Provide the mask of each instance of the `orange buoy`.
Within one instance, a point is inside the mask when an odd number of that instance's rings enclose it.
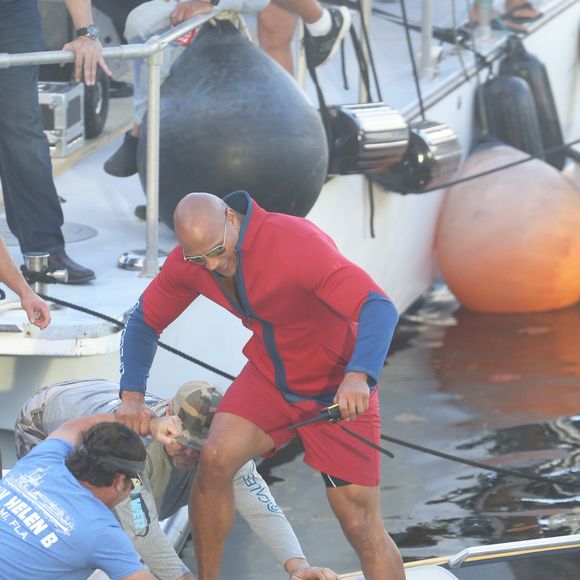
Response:
[[[565,307],[580,301],[580,189],[549,165],[539,160],[534,160],[478,179],[453,186],[448,191],[439,222],[436,238],[436,251],[441,272],[450,289],[464,306],[477,311],[501,313],[546,311]],[[507,146],[499,144],[481,146],[466,160],[461,176],[473,175],[523,158],[526,154]]]

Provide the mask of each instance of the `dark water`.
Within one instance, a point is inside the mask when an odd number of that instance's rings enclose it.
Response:
[[[484,315],[462,310],[444,286],[434,289],[414,311],[402,318],[382,379],[381,403],[384,434],[495,466],[516,469],[553,478],[553,482],[534,482],[455,463],[392,444],[385,444],[396,456],[382,461],[382,508],[385,525],[399,546],[406,561],[455,553],[468,546],[580,532],[580,306],[550,313],[530,315]],[[326,502],[321,476],[303,464],[300,446],[296,443],[261,465],[261,470],[294,527],[308,557],[314,563],[327,565],[342,573],[360,569],[356,556],[345,540]],[[243,522],[238,522],[228,540],[223,578],[286,578]],[[191,546],[185,548],[185,557],[191,562]]]

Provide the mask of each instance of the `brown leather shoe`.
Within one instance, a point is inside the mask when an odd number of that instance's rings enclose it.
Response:
[[[74,284],[83,284],[95,278],[95,273],[91,270],[80,265],[75,262],[68,256],[63,248],[55,248],[49,251],[48,266],[48,272],[53,272],[59,270],[66,270],[69,278],[61,283]]]

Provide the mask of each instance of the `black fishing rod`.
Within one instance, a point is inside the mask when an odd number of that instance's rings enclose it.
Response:
[[[543,483],[563,485],[579,486],[579,481],[567,481],[563,479],[557,480],[544,476],[503,467],[499,467],[443,452],[380,433],[380,439],[386,441],[447,460],[512,477],[516,477]],[[304,426],[323,421],[337,423],[342,419],[338,403],[324,408],[316,415],[301,422],[290,425],[287,429],[294,430]],[[393,458],[394,456],[391,452],[349,429],[343,425],[339,425],[340,429],[367,445],[387,456]]]

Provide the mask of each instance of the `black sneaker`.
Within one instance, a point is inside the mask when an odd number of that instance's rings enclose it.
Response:
[[[333,57],[341,41],[348,31],[351,25],[352,19],[350,11],[347,7],[342,6],[337,8],[328,8],[332,22],[330,30],[328,34],[321,36],[312,36],[305,27],[304,40],[304,44],[306,61],[309,67],[315,68],[325,63]]]
[[[60,282],[70,284],[83,284],[95,278],[95,273],[91,270],[80,265],[75,262],[68,256],[63,248],[56,248],[49,251],[48,266],[48,272],[50,272],[66,270],[68,275],[67,280],[59,280]]]
[[[105,172],[116,177],[127,177],[137,173],[137,153],[138,137],[134,137],[129,130],[125,135],[123,142],[117,151],[105,162],[104,167]]]

